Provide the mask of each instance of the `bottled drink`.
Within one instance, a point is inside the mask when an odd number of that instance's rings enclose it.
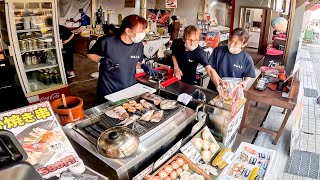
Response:
[[[38,64],[38,60],[37,57],[34,52],[32,52],[32,56],[31,61],[33,65],[34,65]]]
[[[25,58],[25,64],[27,65],[31,65],[32,63],[32,59],[29,53],[26,53]]]
[[[61,83],[61,79],[58,73],[57,74],[57,70],[54,70],[54,76],[53,77],[55,85],[56,84],[60,84]]]
[[[44,73],[43,70],[40,70],[38,76],[37,80],[40,82],[43,82],[44,77]]]
[[[45,85],[49,85],[52,83],[50,81],[50,77],[48,73],[44,73],[44,83]]]
[[[49,77],[50,84],[54,84],[53,74],[51,73],[50,72]]]
[[[56,61],[54,53],[52,51],[48,51],[47,54],[47,63],[51,65],[55,65],[56,63]]]

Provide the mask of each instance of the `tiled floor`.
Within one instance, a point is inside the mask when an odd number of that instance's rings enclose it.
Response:
[[[308,97],[304,96],[303,103],[304,101],[303,115],[302,120],[303,118],[302,132],[300,138],[300,142],[293,149],[305,152],[315,153],[316,155],[320,155],[320,105],[316,103],[316,97]],[[302,47],[297,56],[302,57],[299,59],[300,65],[300,83],[304,88],[308,88],[319,91],[320,77],[320,54],[319,50],[320,46],[311,45],[307,45]],[[292,180],[301,179],[311,179],[309,178],[295,175],[291,174],[284,173],[280,175],[278,179],[288,179]]]

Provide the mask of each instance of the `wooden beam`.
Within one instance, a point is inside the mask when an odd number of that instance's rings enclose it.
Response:
[[[298,0],[291,0],[289,15],[288,23],[287,34],[286,46],[284,55],[283,62],[284,66],[286,66],[288,57],[289,56],[290,44],[292,37],[293,26],[294,22],[296,6],[296,1]]]
[[[296,8],[300,7],[300,6],[309,1],[310,0],[297,0],[296,4]]]
[[[309,1],[311,2],[305,6],[305,11],[307,11],[309,9],[319,1],[320,0],[311,0],[313,1]]]

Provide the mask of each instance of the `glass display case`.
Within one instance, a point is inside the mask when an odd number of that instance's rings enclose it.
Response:
[[[9,34],[10,44],[10,54],[13,56],[17,70],[19,79],[23,87],[23,89],[27,97],[33,96],[38,94],[45,93],[62,88],[67,86],[67,82],[61,54],[62,43],[59,38],[57,11],[56,1],[48,0],[44,1],[34,0],[27,1],[17,0],[8,0],[6,3],[6,20]]]

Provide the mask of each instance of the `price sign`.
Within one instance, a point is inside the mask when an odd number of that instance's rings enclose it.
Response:
[[[154,167],[152,168],[157,169],[159,167],[166,161],[174,154],[178,151],[181,146],[182,142],[182,139],[178,142],[171,148],[162,156],[154,163]]]
[[[153,168],[154,164],[153,162],[152,164],[147,167],[147,168],[142,171],[137,175],[132,179],[134,180],[142,180],[148,175],[153,172]]]

